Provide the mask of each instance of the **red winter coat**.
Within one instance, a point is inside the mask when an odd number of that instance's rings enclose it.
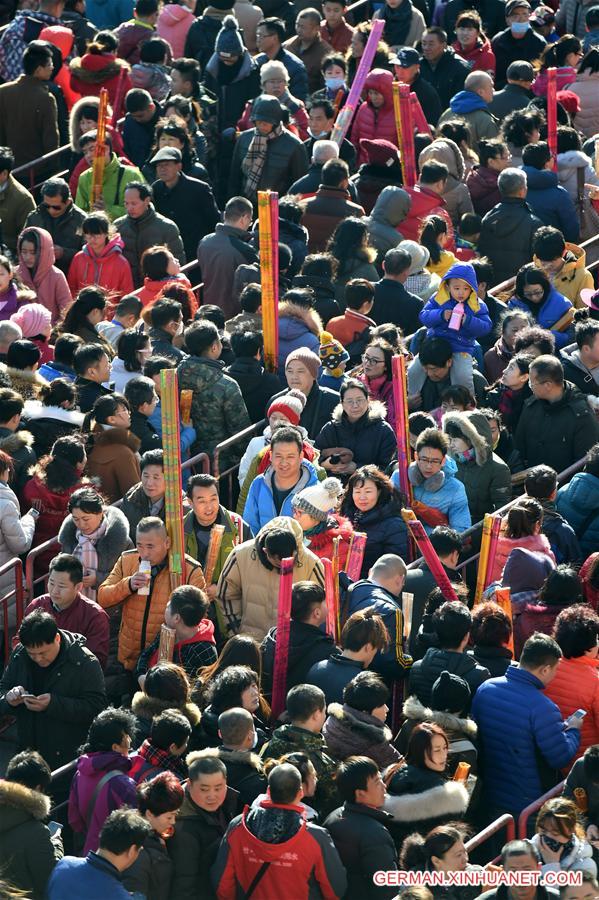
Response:
[[[56,324],[63,316],[67,307],[71,305],[72,297],[64,273],[54,265],[55,257],[53,241],[51,235],[44,228],[32,227],[27,231],[35,231],[39,242],[39,253],[35,270],[32,274],[22,261],[19,253],[19,263],[16,272],[25,286],[33,290],[37,296],[37,301],[47,308],[52,316],[52,324]]]
[[[358,153],[357,165],[367,162],[367,154],[360,144],[361,139],[386,139],[397,147],[397,134],[393,104],[393,96],[392,92],[393,78],[390,72],[380,69],[373,69],[365,80],[363,91],[363,96],[366,101],[360,107],[355,117],[351,133],[351,140]],[[384,105],[376,110],[368,99],[368,89],[378,90],[384,96]]]
[[[113,302],[126,294],[131,293],[134,289],[132,273],[129,263],[122,254],[123,242],[121,238],[117,233],[107,244],[101,256],[96,256],[88,245],[74,256],[68,274],[68,281],[72,293],[75,297],[80,289],[87,285],[98,285],[110,291]]]
[[[332,559],[334,538],[340,537],[339,550],[339,569],[343,571],[347,561],[349,546],[353,532],[353,526],[348,519],[337,514],[330,514],[326,530],[308,537],[308,548],[321,559]]]
[[[108,91],[109,102],[114,111],[120,79],[120,72],[124,68],[126,72],[118,115],[120,117],[125,114],[124,107],[124,98],[132,86],[129,75],[130,67],[125,61],[110,53],[96,54],[86,53],[82,57],[74,59],[70,64],[71,82],[72,89],[82,96],[95,96],[99,97],[101,88],[105,87]]]
[[[588,713],[582,722],[580,746],[572,762],[583,755],[588,746],[599,743],[599,660],[581,657],[567,659],[563,657],[559,660],[556,676],[543,692],[559,707],[564,720],[579,708],[585,709]]]
[[[419,232],[424,218],[431,215],[439,215],[446,221],[448,230],[448,241],[445,246],[446,250],[453,252],[455,248],[455,243],[453,225],[450,217],[447,211],[445,202],[442,197],[429,189],[418,184],[413,188],[404,188],[411,197],[411,205],[407,217],[403,219],[398,228],[405,239],[419,241]]]
[[[68,514],[67,506],[72,493],[82,486],[80,482],[64,492],[56,492],[49,489],[44,481],[36,474],[27,481],[22,491],[23,509],[28,510],[33,506],[33,501],[38,501],[41,505],[33,540],[32,547],[36,547],[48,540],[57,537],[61,526]],[[55,547],[36,559],[36,570],[47,572],[49,563],[58,551]]]
[[[108,614],[94,601],[79,593],[73,604],[63,611],[57,611],[48,594],[36,598],[25,608],[25,616],[37,609],[41,609],[51,615],[56,621],[58,628],[83,635],[86,639],[86,646],[97,658],[103,669],[106,665],[109,651],[110,627]]]
[[[140,290],[138,295],[144,307],[154,302],[160,293],[167,285],[174,284],[178,284],[186,288],[190,291],[192,286],[188,279],[182,274],[177,276],[169,276],[165,279],[159,280],[152,280],[146,277],[143,286]]]
[[[72,51],[74,40],[74,34],[71,29],[63,26],[56,25],[43,28],[37,39],[47,41],[57,47],[61,52],[63,61],[69,57]],[[79,93],[73,89],[71,82],[69,68],[64,61],[62,66],[53,78],[54,82],[61,88],[69,112],[80,97]]]
[[[548,606],[530,603],[526,605],[522,613],[514,619],[514,629],[515,659],[519,658],[524,644],[529,637],[536,631],[551,635],[555,621],[563,606]]]
[[[485,71],[495,76],[496,64],[496,59],[489,40],[485,38],[483,42],[480,38],[471,50],[465,51],[457,39],[452,46],[457,55],[469,63],[471,71]]]
[[[583,583],[584,600],[591,605],[596,612],[599,608],[599,589],[592,586],[589,581],[593,567],[599,557],[599,553],[594,553],[589,556],[580,569],[579,575]]]

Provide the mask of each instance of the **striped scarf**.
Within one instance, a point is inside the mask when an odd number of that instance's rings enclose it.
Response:
[[[258,188],[265,163],[268,149],[268,143],[281,135],[283,130],[282,125],[278,124],[268,135],[263,136],[256,129],[252,139],[249,145],[247,153],[242,163],[242,170],[245,176],[244,194],[249,199],[253,199]]]
[[[99,527],[93,532],[87,535],[78,530],[76,531],[77,540],[77,544],[74,550],[74,554],[81,562],[84,571],[84,575],[91,571],[96,573],[98,566],[98,557],[96,548],[96,544],[104,535],[106,531],[107,525],[106,519],[103,519]],[[96,588],[92,587],[84,587],[81,592],[90,600],[96,600]]]

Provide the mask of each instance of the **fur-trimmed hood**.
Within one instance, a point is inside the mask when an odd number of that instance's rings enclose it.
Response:
[[[461,818],[466,812],[469,802],[469,795],[465,786],[460,782],[443,779],[435,773],[408,765],[398,770],[392,779],[390,789],[401,790],[399,794],[388,792],[385,801],[383,809],[394,817],[396,822],[404,823],[411,826],[418,822],[451,818]]]
[[[250,750],[231,750],[221,746],[217,747],[207,748],[189,753],[186,758],[186,763],[188,766],[198,759],[208,757],[218,757],[226,764],[246,765],[256,770],[258,774],[262,775],[264,771],[262,759]]]
[[[392,741],[393,737],[391,730],[383,723],[375,717],[369,714],[352,708],[346,704],[332,703],[328,707],[328,715],[337,721],[343,726],[365,738],[371,743],[388,743]]]
[[[69,410],[51,405],[43,405],[41,401],[37,400],[27,400],[24,405],[23,416],[24,420],[31,420],[48,419],[57,420],[80,428],[83,422],[84,414],[77,410]]]
[[[258,533],[255,540],[258,543],[263,544],[265,538],[271,530],[281,527],[290,528],[295,538],[299,563],[302,564],[305,556],[305,547],[303,541],[303,531],[298,521],[285,516],[277,516],[265,524]]]
[[[442,419],[443,430],[447,432],[447,426],[451,425],[460,432],[464,439],[469,442],[475,451],[477,465],[482,468],[491,457],[492,453],[492,443],[490,425],[482,414],[475,411],[459,412],[447,412]]]
[[[407,698],[403,706],[403,714],[407,719],[419,722],[432,722],[443,728],[446,732],[466,734],[470,739],[475,739],[478,731],[476,722],[469,718],[465,718],[453,713],[431,709],[425,706],[414,695]]]
[[[11,456],[27,447],[32,447],[34,443],[34,436],[28,431],[22,429],[4,436],[0,435],[0,448]]]
[[[143,719],[151,720],[164,711],[168,709],[178,709],[189,721],[193,729],[199,724],[202,716],[199,708],[195,703],[189,702],[180,706],[171,701],[150,697],[142,691],[139,691],[134,694],[131,706],[132,712],[137,716]]]
[[[310,332],[319,337],[323,330],[323,325],[319,315],[314,309],[308,309],[287,301],[282,301],[279,305],[279,319],[292,318],[300,320]]]
[[[0,832],[9,830],[21,822],[31,818],[42,821],[48,817],[50,809],[50,798],[42,793],[15,782],[0,780]]]
[[[387,410],[385,405],[382,401],[376,400],[370,400],[368,410],[366,414],[367,424],[371,424],[378,421],[385,421],[386,419]],[[332,415],[332,420],[336,425],[341,423],[344,410],[342,405],[340,402],[335,408]]]
[[[418,163],[420,168],[424,162],[435,160],[444,164],[448,167],[449,173],[448,185],[445,193],[458,182],[463,182],[465,175],[465,165],[463,156],[461,151],[457,144],[452,140],[443,136],[442,138],[437,138],[429,145],[422,150],[418,159]]]
[[[80,57],[74,58],[69,65],[70,72],[73,77],[84,83],[94,85],[101,84],[108,80],[119,76],[122,69],[129,71],[130,67],[128,63],[112,54],[93,54],[87,53]]]

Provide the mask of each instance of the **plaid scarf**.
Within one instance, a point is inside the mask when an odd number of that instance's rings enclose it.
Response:
[[[175,756],[151,744],[150,739],[145,739],[138,752],[148,765],[152,766],[162,771],[166,770],[171,771],[179,778],[187,778],[187,767],[182,757]]]
[[[76,532],[77,544],[74,549],[74,554],[80,561],[84,571],[84,576],[89,569],[95,573],[98,567],[98,557],[96,548],[96,544],[105,534],[107,527],[106,519],[103,519],[99,527],[93,532],[87,535],[78,530]],[[84,587],[82,592],[87,598],[96,601],[96,588],[92,587]]]
[[[513,403],[514,393],[513,389],[506,387],[501,387],[498,405],[498,410],[501,414],[503,421],[507,424],[511,417],[513,410]]]
[[[248,199],[252,199],[256,193],[265,163],[268,149],[268,143],[282,134],[284,128],[279,123],[268,135],[263,136],[256,129],[252,139],[249,145],[247,153],[242,163],[242,170],[245,176],[244,194]]]

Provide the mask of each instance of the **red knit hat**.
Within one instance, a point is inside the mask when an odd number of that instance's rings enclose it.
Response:
[[[570,116],[575,115],[580,111],[581,105],[579,96],[571,90],[563,90],[561,91],[557,91],[556,95],[556,99]]]
[[[386,166],[390,166],[395,162],[399,162],[400,158],[398,149],[394,144],[387,140],[381,139],[369,140],[371,139],[360,139],[360,146],[366,153],[368,158],[368,162],[374,165]]]
[[[296,389],[291,389],[286,393],[275,399],[271,404],[267,412],[267,417],[276,412],[281,413],[287,417],[291,424],[295,426],[299,425],[301,415],[306,403],[306,397],[302,392]]]

